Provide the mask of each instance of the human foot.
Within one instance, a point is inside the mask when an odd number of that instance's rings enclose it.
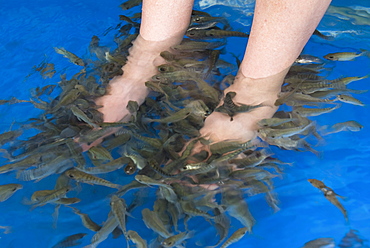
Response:
[[[114,77],[109,83],[107,90],[107,94],[97,99],[95,103],[99,106],[98,110],[103,114],[103,122],[125,122],[130,120],[131,115],[129,111],[126,107],[129,101],[136,101],[140,105],[142,104],[149,93],[149,89],[145,86],[145,82],[149,80],[153,75],[157,74],[157,66],[165,63],[165,60],[159,55],[163,51],[170,50],[170,47],[179,44],[181,41],[183,36],[179,35],[160,41],[150,41],[146,40],[139,35],[133,43],[133,46],[130,48],[129,55],[127,62],[123,67],[123,75]],[[102,142],[103,138],[117,131],[117,128],[111,128],[108,132],[91,144],[81,144],[82,149],[85,151],[94,146]]]
[[[133,43],[127,63],[123,67],[124,75],[116,77],[111,80],[108,86],[108,93],[104,96],[97,99],[96,104],[100,106],[99,110],[103,115],[103,122],[121,122],[128,121],[130,117],[130,112],[126,107],[129,101],[135,101],[141,106],[149,92],[144,83],[157,73],[157,66],[165,63],[165,61],[160,55],[161,51],[169,50],[171,46],[180,43],[181,39],[177,37],[168,39],[163,41],[148,41],[144,39],[139,35]]]
[[[236,92],[233,102],[237,104],[256,105],[262,104],[263,106],[254,109],[248,112],[237,113],[233,118],[233,121],[227,114],[214,111],[205,121],[204,127],[200,131],[201,135],[211,141],[212,143],[227,140],[238,140],[242,142],[245,142],[256,137],[257,124],[259,120],[272,117],[278,108],[274,104],[280,91],[285,76],[289,69],[289,68],[275,75],[266,78],[258,79],[246,78],[239,72],[233,84],[224,91],[224,96],[229,92]],[[219,104],[222,105],[223,101]]]

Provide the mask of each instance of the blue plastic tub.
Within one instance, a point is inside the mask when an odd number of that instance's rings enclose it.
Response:
[[[370,115],[368,107],[370,103],[370,92],[357,96],[367,105],[363,107],[346,104],[333,112],[314,118],[320,126],[351,120],[359,121],[365,127],[359,132],[343,132],[326,136],[324,142],[316,149],[323,153],[321,158],[307,152],[301,153],[274,148],[277,158],[294,164],[284,170],[283,179],[275,179],[275,190],[280,201],[279,206],[281,210],[275,213],[268,206],[262,196],[251,197],[247,200],[251,211],[257,221],[252,234],[247,235],[233,247],[273,248],[277,247],[292,248],[302,247],[305,242],[322,237],[333,237],[338,245],[343,236],[351,229],[357,229],[361,238],[365,239],[370,237],[370,132],[368,126]],[[30,1],[20,0],[0,1],[0,82],[1,86],[0,99],[8,99],[14,96],[21,99],[29,99],[30,89],[58,81],[58,76],[45,81],[35,75],[27,76],[35,71],[31,68],[45,60],[55,64],[57,70],[70,76],[77,72],[75,67],[60,55],[55,53],[53,47],[63,47],[82,57],[87,56],[87,47],[93,34],[99,36],[106,46],[115,46],[109,35],[103,37],[109,27],[115,26],[122,11],[118,6],[122,2],[116,1],[102,1],[70,0],[61,1],[39,0]],[[57,228],[53,228],[53,206],[49,205],[31,210],[29,206],[22,204],[23,199],[30,197],[33,192],[54,183],[56,177],[49,177],[37,183],[23,182],[24,189],[18,192],[8,200],[0,204],[0,226],[11,226],[11,232],[7,234],[0,229],[0,247],[14,248],[27,247],[43,248],[50,247],[66,236],[77,233],[88,233],[80,247],[88,245],[93,233],[82,226],[80,220],[67,208],[61,208]],[[324,40],[317,37],[312,37],[302,53],[321,57],[326,54],[336,52],[370,50],[370,2],[334,0],[332,6],[345,6],[363,10],[358,19],[332,12],[324,17],[318,28],[323,34],[336,36],[333,40]],[[231,6],[212,5],[212,1],[197,1],[196,8],[202,8],[214,15],[221,15],[230,19],[235,30],[248,32],[250,28],[251,12],[254,6],[246,1],[225,1]],[[109,200],[105,196],[114,191],[98,187],[84,187],[79,195],[82,199],[78,206],[82,208],[99,224],[105,220],[109,210]],[[36,117],[41,112],[29,104],[21,104],[0,106],[0,131],[5,132],[32,117]],[[328,78],[333,79],[342,76],[362,76],[370,74],[370,57],[362,56],[353,61],[343,62],[328,61],[326,66]],[[346,224],[341,212],[327,201],[320,192],[307,182],[310,177],[321,180],[339,194],[348,198],[342,202],[348,212],[350,224]],[[206,241],[212,239],[217,240],[215,230],[201,218],[198,223],[190,226],[196,229],[196,237],[201,247],[215,243]],[[246,41],[238,38],[230,38],[227,50],[239,56],[243,54]],[[156,237],[137,219],[129,219],[129,225],[143,232],[148,241]],[[109,238],[98,246],[105,248],[126,247],[126,241],[121,237],[115,240]],[[350,89],[369,89],[370,79],[365,79],[351,84]],[[15,173],[0,174],[1,184],[16,182]],[[234,219],[231,231],[237,230],[239,224]],[[246,2],[246,8],[237,7]],[[6,161],[2,158],[1,165]],[[148,202],[154,200],[148,197]]]

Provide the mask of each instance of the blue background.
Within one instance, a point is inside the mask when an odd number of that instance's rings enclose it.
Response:
[[[321,237],[333,237],[337,244],[350,228],[356,229],[364,239],[370,237],[370,168],[370,133],[368,125],[370,118],[369,110],[370,92],[357,97],[367,105],[365,107],[343,104],[341,108],[331,113],[314,118],[321,126],[354,119],[364,125],[363,131],[357,133],[345,132],[325,136],[325,142],[315,149],[322,151],[321,159],[310,153],[299,153],[274,149],[278,158],[294,165],[285,169],[283,179],[275,179],[275,190],[279,197],[281,210],[275,214],[267,205],[262,195],[247,199],[251,211],[257,221],[252,234],[248,235],[234,247],[284,247],[291,248],[300,247],[309,240]],[[110,35],[102,36],[108,28],[117,24],[119,14],[125,14],[119,7],[120,1],[107,1],[67,0],[63,1],[37,0],[30,1],[20,0],[6,1],[0,0],[0,99],[8,99],[13,96],[22,99],[28,99],[30,95],[29,90],[38,86],[43,86],[58,81],[58,74],[52,79],[44,80],[35,75],[26,76],[33,72],[32,67],[41,63],[45,58],[47,62],[55,63],[57,71],[71,75],[77,72],[75,67],[60,55],[55,53],[53,47],[62,47],[84,58],[89,54],[87,48],[92,36],[96,35],[102,38],[103,45],[114,46]],[[52,215],[54,208],[50,205],[30,211],[28,206],[21,203],[24,198],[28,198],[36,190],[53,188],[56,177],[49,177],[37,183],[29,182],[23,183],[24,189],[18,192],[6,202],[0,203],[0,226],[12,226],[12,233],[4,234],[0,231],[0,247],[50,247],[65,236],[80,232],[87,232],[83,245],[87,245],[93,233],[82,226],[79,218],[71,213],[70,209],[61,207],[57,229],[52,228]],[[326,15],[317,28],[325,34],[337,35],[334,40],[328,41],[313,36],[302,53],[320,56],[334,52],[350,51],[358,52],[362,49],[370,50],[370,25],[355,25],[349,20],[342,20],[338,16]],[[83,186],[82,192],[77,196],[83,199],[76,207],[80,208],[98,223],[105,221],[109,208],[109,200],[104,196],[115,191],[101,187]],[[6,105],[0,106],[0,132],[8,131],[14,121],[13,130],[20,123],[41,113],[31,105],[25,103],[11,106]],[[370,73],[370,58],[363,56],[353,61],[345,62],[327,62],[327,76],[332,79],[341,76],[362,76]],[[214,15],[222,15],[233,21],[232,26],[239,31],[249,32],[252,7],[243,8],[213,5],[206,10]],[[339,194],[348,197],[343,203],[349,214],[350,226],[346,224],[340,211],[330,204],[321,193],[307,182],[308,177],[322,180]],[[215,236],[215,232],[203,219],[199,219],[197,239],[202,242]],[[227,50],[239,56],[243,55],[246,40],[238,38],[229,38]],[[121,237],[115,241],[110,238],[98,247],[125,247],[126,241]],[[142,229],[148,240],[155,237],[137,220],[129,220],[129,225],[136,230]],[[350,84],[349,88],[358,89],[369,89],[370,80],[367,79]],[[0,175],[1,184],[17,182],[14,173]],[[350,6],[361,6],[370,9],[370,1],[351,1]],[[348,6],[347,1],[334,1],[331,5],[340,6]],[[239,227],[237,222],[232,222],[232,231]],[[225,59],[233,60],[230,55],[224,55]],[[124,177],[123,173],[114,176]],[[154,201],[149,197],[148,202]],[[195,6],[199,7],[198,1]]]

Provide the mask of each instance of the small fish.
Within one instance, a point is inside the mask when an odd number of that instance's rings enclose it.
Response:
[[[120,7],[124,10],[127,10],[139,5],[142,3],[142,0],[130,0],[126,1],[120,5],[118,6]]]
[[[322,135],[326,135],[339,132],[342,131],[349,131],[356,132],[360,131],[363,127],[361,124],[353,120],[349,121],[343,122],[340,123],[337,123],[333,125],[329,128],[330,131]]]
[[[319,30],[315,29],[314,33],[312,34],[317,36],[319,37],[326,40],[330,40],[334,38],[333,37],[322,34]]]
[[[55,201],[54,203],[56,204],[69,205],[78,203],[82,200],[76,197],[72,197],[74,198],[60,198],[60,199]]]
[[[242,238],[243,238],[246,233],[248,232],[248,228],[246,226],[235,231],[225,242],[221,247],[221,248],[225,248],[238,241]]]
[[[81,219],[84,226],[88,229],[95,232],[99,231],[101,228],[101,226],[100,226],[93,221],[91,219],[87,214],[83,213],[78,209],[73,207],[67,206],[68,207],[72,209],[75,214],[79,215]]]
[[[359,100],[349,95],[346,95],[341,94],[337,95],[337,100],[339,100],[339,101],[355,105],[361,106],[365,106],[365,104]]]
[[[92,175],[78,170],[76,169],[70,169],[65,172],[65,175],[74,180],[78,182],[81,182],[94,185],[100,185],[112,188],[116,188],[116,189],[120,188],[120,185],[116,184],[114,184],[106,180]]]
[[[45,194],[37,200],[37,203],[32,206],[32,210],[33,209],[37,207],[46,205],[48,203],[53,203],[58,200],[64,197],[71,189],[71,187],[69,186],[67,186],[60,189],[55,190],[51,190],[49,194]],[[35,193],[34,193],[31,198],[31,199],[35,199],[34,198]],[[48,191],[44,191],[45,193]]]
[[[125,216],[128,214],[127,210],[127,206],[124,200],[125,199],[120,198],[116,195],[112,195],[110,202],[111,210],[113,214],[117,220],[122,231],[125,236],[127,236],[126,225],[126,220]]]
[[[319,238],[306,242],[302,248],[334,248],[335,246],[334,239],[332,238]]]
[[[146,240],[145,240],[141,237],[139,235],[136,231],[129,230],[128,232],[127,230],[127,238],[133,242],[136,246],[138,248],[147,248],[147,244]]]
[[[54,47],[54,49],[57,53],[62,55],[67,58],[73,63],[80,66],[85,66],[85,64],[83,60],[76,55],[70,52],[63,48],[60,48]]]
[[[303,117],[312,116],[317,116],[325,113],[329,113],[336,109],[340,107],[340,104],[335,105],[337,106],[326,108],[314,108],[296,107],[294,108],[293,113],[297,114],[298,115]]]
[[[172,247],[177,247],[185,240],[190,238],[195,235],[193,234],[196,232],[193,231],[189,232],[182,232],[176,235],[166,238],[161,244],[165,247],[167,248]]]
[[[366,55],[369,53],[366,51],[364,51],[360,53],[354,52],[344,52],[330,53],[324,56],[324,58],[329,60],[336,61],[353,61],[355,58]]]
[[[258,125],[262,127],[273,127],[278,126],[285,123],[293,121],[297,121],[297,118],[279,118],[275,117],[273,118],[263,119],[259,121],[258,120]]]
[[[23,185],[19,184],[6,184],[4,185],[0,185],[0,202],[3,202],[10,198],[15,192],[23,188]]]
[[[118,225],[116,218],[114,218],[112,213],[110,212],[107,219],[104,223],[101,229],[95,233],[91,240],[91,244],[83,248],[94,248],[98,246],[98,244],[99,244],[108,238],[108,237]]]
[[[91,147],[88,151],[92,156],[93,159],[103,160],[107,160],[112,161],[113,159],[112,155],[111,154],[106,148],[101,145],[99,145]]]
[[[99,125],[95,124],[81,109],[76,106],[71,106],[70,109],[72,112],[76,117],[79,121],[82,121],[86,123],[93,128],[97,129],[98,127],[99,129]]]
[[[305,131],[314,126],[315,122],[312,122],[307,125],[303,125],[298,127],[286,128],[281,129],[265,128],[261,128],[257,130],[258,133],[260,137],[264,138],[264,139],[268,137],[269,138],[275,139],[276,138],[286,138],[294,135],[303,133]]]
[[[337,198],[337,196],[341,198],[345,198],[337,194],[330,188],[326,186],[323,182],[316,179],[308,179],[308,183],[309,182],[315,187],[321,190],[323,193],[326,199],[328,200],[342,212],[346,220],[347,221],[348,221],[348,217],[346,209],[344,208]]]
[[[63,239],[53,246],[52,248],[64,248],[69,247],[76,246],[81,244],[81,242],[77,242],[81,239],[88,234],[84,233],[79,233],[77,234],[71,235]]]
[[[146,226],[150,229],[157,233],[161,236],[165,238],[168,238],[172,236],[171,234],[164,225],[163,223],[155,212],[151,211],[147,208],[146,208],[142,210],[142,214],[143,220]]]
[[[246,231],[247,231],[251,232],[252,228],[255,223],[255,220],[249,210],[249,208],[242,194],[241,190],[233,190],[229,189],[224,192],[223,191],[222,199],[222,203],[225,207],[226,205],[226,210],[230,216],[234,217],[238,220],[246,227]]]
[[[250,35],[243,32],[233,31],[226,30],[212,29],[210,30],[191,30],[185,33],[187,34],[184,34],[190,38],[197,39],[210,39],[217,38],[236,37],[244,37],[248,38],[249,36]]]
[[[295,63],[304,64],[318,63],[322,63],[323,61],[319,58],[315,56],[309,55],[301,55],[303,54],[299,55],[297,59],[296,58]]]
[[[225,96],[223,105],[220,106],[215,109],[216,112],[219,112],[224,113],[230,116],[230,121],[233,121],[233,117],[238,113],[247,112],[249,112],[259,107],[263,107],[265,105],[260,104],[256,105],[249,105],[241,104],[237,104],[233,102],[232,98],[234,98],[236,94],[236,92],[227,92]]]

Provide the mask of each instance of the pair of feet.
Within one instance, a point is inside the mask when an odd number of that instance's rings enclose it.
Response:
[[[243,113],[238,113],[234,117],[232,122],[229,116],[220,112],[214,112],[205,119],[204,127],[200,131],[201,135],[212,142],[216,142],[226,140],[234,140],[247,141],[252,139],[256,136],[257,122],[262,119],[271,117],[275,113],[277,109],[274,104],[288,69],[280,73],[267,78],[259,79],[253,79],[245,77],[239,72],[233,84],[225,90],[224,94],[230,91],[236,92],[236,96],[233,99],[234,102],[242,104],[251,105],[263,104],[265,106],[257,108],[252,111]],[[139,35],[133,44],[127,64],[123,67],[124,75],[113,78],[109,84],[107,95],[96,100],[97,105],[100,106],[99,110],[104,116],[104,122],[123,122],[129,120],[130,114],[126,107],[129,101],[136,101],[139,105],[143,103],[149,91],[145,84],[153,75],[157,74],[157,66],[165,63],[164,59],[159,56],[160,52],[167,50],[172,46],[179,43],[180,39],[174,39],[160,42],[146,41]]]

